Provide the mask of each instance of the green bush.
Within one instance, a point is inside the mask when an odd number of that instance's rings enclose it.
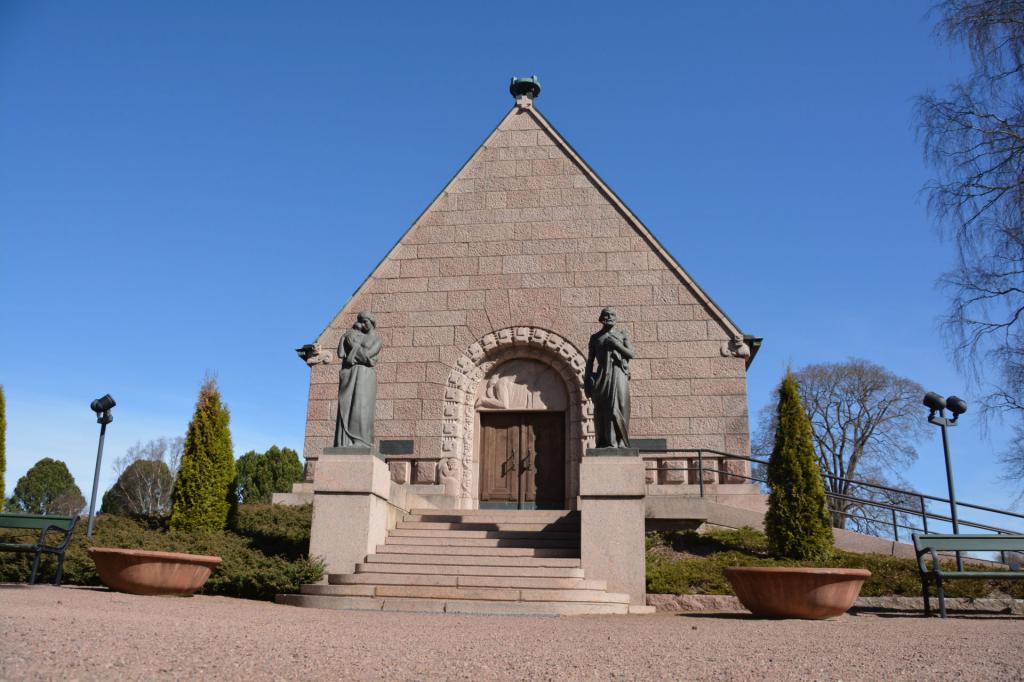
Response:
[[[274,445],[262,454],[250,450],[239,458],[236,464],[237,479],[236,484],[239,501],[244,504],[270,504],[274,492],[290,492],[292,484],[303,479],[303,468],[296,451],[286,447],[282,449]]]
[[[187,431],[183,452],[172,495],[171,528],[178,530],[202,530],[219,531],[225,529],[237,504],[237,496],[234,490],[235,472],[228,409],[222,403],[220,394],[213,379],[207,379],[201,387],[194,414]]]
[[[723,570],[731,566],[807,566],[865,568],[872,573],[861,590],[861,596],[881,596],[896,595],[916,597],[921,596],[921,584],[916,561],[874,554],[859,554],[836,550],[829,560],[813,562],[771,558],[767,550],[768,542],[765,535],[749,528],[738,530],[720,530],[701,535],[691,531],[672,534],[648,534],[650,548],[647,554],[647,592],[666,594],[734,594]],[[1002,593],[1024,599],[1024,580],[957,580],[945,582],[947,597],[982,597]],[[984,566],[967,564],[966,570],[991,570]]]
[[[64,583],[78,585],[101,585],[94,565],[86,550],[90,546],[156,550],[220,556],[224,560],[202,589],[201,594],[270,600],[275,594],[297,592],[300,585],[319,581],[325,569],[320,561],[307,559],[297,549],[300,545],[302,509],[292,514],[284,513],[282,528],[276,530],[271,527],[275,516],[259,509],[250,513],[244,507],[238,515],[239,520],[248,519],[247,529],[239,532],[213,531],[185,531],[168,529],[166,519],[143,519],[101,515],[96,519],[92,541],[87,540],[84,521],[77,527],[65,560]],[[25,553],[2,553],[0,557],[0,582],[28,582],[33,555]],[[43,560],[38,582],[52,581],[57,562],[51,557]],[[37,532],[0,532],[0,539],[34,542]],[[278,539],[285,553],[268,552],[268,545],[260,546],[256,536]],[[304,513],[308,523],[310,512],[307,506]],[[305,531],[308,547],[308,524]]]
[[[308,554],[312,513],[312,505],[297,507],[281,505],[240,505],[231,529],[235,533],[250,539],[253,545],[266,554],[282,556],[293,560]]]
[[[820,470],[814,453],[811,424],[802,405],[796,380],[788,369],[779,389],[778,416],[774,447],[767,466],[767,480],[770,491],[765,527],[770,550],[773,555],[801,561],[825,561],[833,553],[833,538],[826,496]]]

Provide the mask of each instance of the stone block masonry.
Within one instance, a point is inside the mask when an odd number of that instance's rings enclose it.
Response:
[[[669,448],[714,448],[749,453],[746,396],[746,360],[723,350],[739,331],[548,124],[535,108],[518,106],[511,110],[458,174],[402,238],[316,341],[331,356],[329,362],[312,365],[304,454],[311,459],[332,442],[339,366],[333,352],[358,310],[374,311],[384,343],[379,372],[378,437],[412,439],[415,454],[436,462],[444,458],[445,398],[449,378],[472,344],[503,329],[538,328],[561,337],[584,356],[601,307],[616,307],[621,324],[639,349],[632,380],[634,438],[665,438]],[[441,480],[434,463],[399,467],[395,474],[412,482]],[[592,440],[589,434],[580,433],[580,453]]]

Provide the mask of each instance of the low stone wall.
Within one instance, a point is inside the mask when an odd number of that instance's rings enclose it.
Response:
[[[697,613],[702,612],[746,612],[736,597],[729,595],[687,595],[647,594],[647,604],[656,608],[657,612]],[[1024,600],[1008,598],[946,598],[946,606],[948,611],[980,612],[1019,615],[1024,615]],[[919,597],[895,596],[883,597],[859,597],[851,611],[895,611],[923,613],[923,600]],[[933,610],[938,611],[938,598],[932,596]]]

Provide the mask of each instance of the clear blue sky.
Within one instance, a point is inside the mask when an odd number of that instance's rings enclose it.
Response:
[[[0,6],[0,376],[6,390],[8,417],[8,491],[33,462],[47,455],[65,460],[88,496],[98,430],[87,403],[107,391],[118,400],[106,455],[110,461],[134,441],[184,433],[204,373],[215,370],[231,415],[236,454],[277,444],[301,449],[308,371],[292,350],[311,340],[512,104],[506,85],[510,76],[539,74],[544,89],[537,105],[741,327],[766,341],[748,376],[751,415],[763,405],[786,366],[863,356],[940,392],[971,395],[936,331],[943,302],[933,283],[953,258],[928,221],[921,189],[929,177],[912,125],[913,97],[966,71],[965,55],[935,42],[924,2],[660,3],[521,2],[510,8],[486,3],[4,2]],[[995,456],[1008,434],[998,426],[983,437],[972,412],[952,437],[961,498],[1004,506],[1013,492],[999,481]],[[931,433],[907,478],[926,492],[944,492],[939,434]],[[114,480],[105,465],[103,488]]]

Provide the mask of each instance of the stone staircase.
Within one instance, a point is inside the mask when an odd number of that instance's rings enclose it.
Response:
[[[604,581],[586,579],[580,562],[580,512],[558,511],[485,510],[411,511],[388,535],[386,542],[357,566],[354,574],[329,574],[327,584],[304,584],[299,595],[278,595],[277,602],[297,606],[342,609],[526,615],[629,614],[629,595],[608,592]],[[647,612],[634,606],[633,612]]]

